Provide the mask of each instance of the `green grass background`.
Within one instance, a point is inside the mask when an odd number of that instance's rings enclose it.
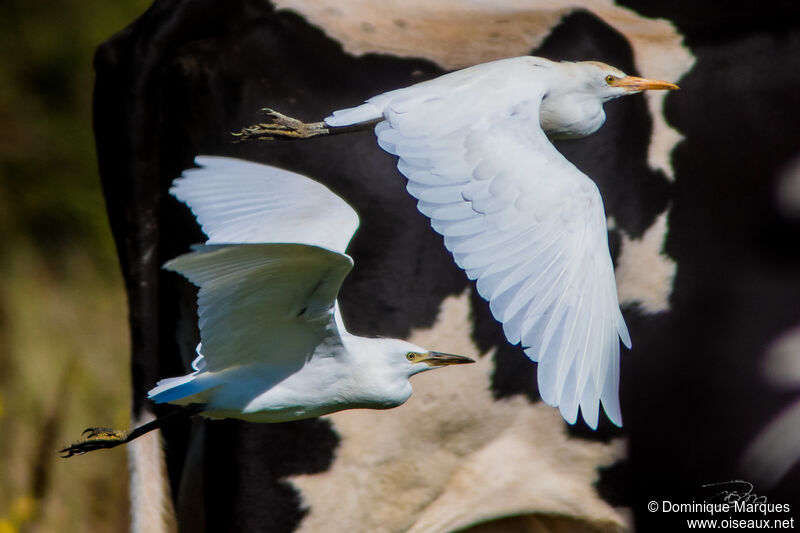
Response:
[[[128,530],[126,450],[118,449],[62,460],[55,450],[79,438],[81,430],[90,425],[128,427],[129,385],[127,311],[120,273],[107,221],[99,182],[91,120],[91,98],[94,79],[92,60],[96,47],[143,12],[150,3],[144,0],[103,1],[95,0],[4,0],[0,7],[0,533],[29,532],[107,532]]]

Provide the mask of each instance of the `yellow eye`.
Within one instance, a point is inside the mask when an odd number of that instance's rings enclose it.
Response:
[[[611,75],[607,75],[605,79],[606,83],[610,85],[614,85],[613,84],[617,79],[615,76]]]
[[[406,355],[406,357],[411,363],[412,361],[413,363],[417,356],[417,354],[413,352],[409,352]]]

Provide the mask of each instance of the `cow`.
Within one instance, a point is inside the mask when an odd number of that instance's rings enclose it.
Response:
[[[409,404],[386,412],[351,411],[281,425],[195,419],[172,425],[130,444],[133,531],[467,531],[575,530],[674,530],[687,516],[663,511],[662,502],[693,503],[747,492],[727,485],[743,475],[735,466],[766,423],[794,399],[762,377],[762,360],[771,342],[800,323],[798,220],[776,209],[775,192],[783,167],[800,153],[800,76],[798,7],[782,2],[763,12],[756,3],[688,7],[661,0],[587,1],[579,8],[569,1],[470,2],[440,5],[410,1],[377,6],[367,1],[157,0],[139,19],[99,47],[95,61],[94,123],[101,180],[128,295],[131,347],[133,424],[143,423],[166,412],[145,398],[158,379],[187,373],[198,338],[194,288],[161,265],[203,239],[189,211],[166,191],[197,154],[225,155],[263,162],[312,176],[346,199],[361,215],[362,225],[349,249],[357,265],[342,290],[341,310],[350,331],[398,337],[480,359],[476,367],[450,376],[420,376]],[[557,149],[596,181],[605,201],[619,294],[635,347],[622,355],[621,399],[625,424],[620,430],[604,420],[595,433],[579,423],[571,427],[538,398],[535,367],[518,346],[510,346],[471,282],[454,266],[439,237],[417,211],[392,158],[378,149],[370,132],[282,143],[235,143],[231,133],[259,119],[257,110],[268,106],[309,122],[374,95],[482,61],[527,54],[566,60],[601,60],[630,73],[680,82],[677,94],[638,96],[606,105],[607,124],[591,138],[557,142]],[[753,479],[750,493],[800,509],[800,471],[790,470],[763,491]]]

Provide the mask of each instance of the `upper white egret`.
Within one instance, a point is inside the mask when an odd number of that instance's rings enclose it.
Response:
[[[243,129],[241,139],[300,138],[337,133],[374,125],[380,147],[399,157],[398,169],[408,180],[407,191],[418,200],[418,209],[427,216],[458,264],[477,285],[478,293],[487,301],[511,344],[521,343],[530,359],[539,363],[538,382],[541,399],[559,409],[566,421],[575,423],[579,408],[588,426],[597,428],[600,401],[612,423],[622,425],[619,401],[619,338],[629,349],[632,343],[618,303],[613,267],[607,243],[607,226],[602,199],[595,183],[560,154],[547,138],[586,137],[605,123],[604,102],[646,90],[679,88],[671,83],[630,76],[602,62],[554,62],[543,58],[526,56],[485,63],[404,88],[377,95],[357,107],[336,111],[322,122],[307,124],[267,109],[274,122]]]
[[[210,418],[233,418],[256,422],[279,422],[309,418],[351,408],[387,409],[404,403],[413,393],[408,378],[420,372],[449,365],[475,362],[467,357],[431,351],[399,339],[358,337],[346,331],[337,303],[338,292],[354,261],[344,252],[359,223],[357,213],[339,197],[320,184],[298,174],[260,164],[230,158],[206,156],[195,159],[200,168],[186,170],[169,191],[191,208],[209,240],[167,263],[164,268],[178,272],[198,286],[198,312],[201,341],[191,374],[162,380],[147,394],[152,400],[186,406],[174,414],[198,414]],[[90,427],[88,438],[62,450],[65,457],[122,444],[164,424],[169,415],[128,432]]]

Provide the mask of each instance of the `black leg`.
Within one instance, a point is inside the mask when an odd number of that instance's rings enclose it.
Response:
[[[333,135],[365,130],[373,128],[378,121],[371,121],[348,126],[335,127],[329,126],[323,122],[305,123],[297,119],[282,114],[274,110],[266,108],[261,110],[274,122],[268,123],[261,123],[243,128],[237,133],[232,134],[236,137],[236,142],[241,142],[253,140],[283,140],[304,139],[324,135]]]
[[[201,413],[205,408],[205,404],[192,404],[182,406],[164,416],[137,427],[129,431],[100,428],[89,428],[84,431],[84,439],[58,451],[63,459],[76,455],[81,455],[92,450],[112,448],[129,442],[151,431],[159,428],[176,419],[189,417]]]

